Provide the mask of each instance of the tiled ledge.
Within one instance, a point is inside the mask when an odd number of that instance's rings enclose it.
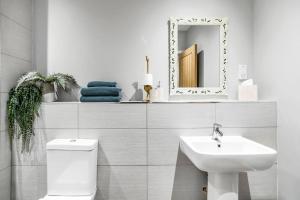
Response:
[[[42,103],[40,116],[37,121],[35,128],[110,128],[114,129],[121,128],[134,128],[138,129],[143,128],[205,128],[212,127],[213,123],[217,122],[228,128],[272,127],[277,127],[277,107],[276,102],[237,102],[215,103],[182,103],[178,104],[168,103],[153,103],[149,104],[139,103],[91,103],[69,102],[57,102],[53,103]]]
[[[246,101],[232,100],[228,100],[224,99],[226,100],[206,100],[188,101],[167,101],[153,102],[149,103],[140,101],[141,102],[135,101],[130,101],[112,102],[75,102],[77,101],[69,102],[52,102],[48,103],[44,102],[43,104],[148,104],[146,105],[153,104],[187,104],[191,103],[195,104],[199,103],[276,103],[276,101],[274,100],[268,100],[250,101]]]

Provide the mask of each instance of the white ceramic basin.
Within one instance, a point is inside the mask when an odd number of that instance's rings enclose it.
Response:
[[[240,136],[225,136],[221,138],[221,143],[217,143],[214,139],[213,141],[210,136],[186,136],[188,137],[182,136],[180,142],[180,147],[182,151],[186,154],[196,167],[203,171],[212,172],[240,172],[260,170],[265,170],[271,167],[274,163],[276,161],[277,153],[276,151],[270,148]],[[218,144],[221,146],[219,148]]]
[[[277,154],[275,150],[240,136],[225,136],[221,138],[221,143],[214,140],[209,136],[180,136],[180,148],[182,150],[198,169],[208,172],[208,200],[238,200],[238,176],[239,172],[261,170],[265,170],[271,167],[276,162]]]

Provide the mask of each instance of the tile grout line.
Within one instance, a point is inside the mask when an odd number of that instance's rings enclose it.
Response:
[[[216,124],[217,122],[217,104],[215,102],[214,111],[214,120]]]
[[[17,165],[15,164],[11,166],[8,166],[0,170],[0,172],[7,169],[7,168],[14,167],[44,167],[48,166],[46,164],[42,164],[38,165],[39,164],[32,165],[28,164],[20,165],[21,164]],[[151,164],[153,165],[149,165],[148,166],[152,167],[168,167],[185,166],[195,166],[192,164],[179,164],[181,165],[173,164]],[[148,165],[139,165],[130,164],[128,165],[97,165],[97,167],[148,167],[146,166]],[[272,166],[272,167],[275,166],[277,167],[278,165],[278,163],[276,161]],[[277,168],[275,169],[277,170]]]
[[[0,168],[0,173],[8,169],[9,168],[13,167],[10,165],[11,166],[7,166],[1,169]]]
[[[174,164],[153,164],[149,165],[135,164],[119,164],[105,165],[101,165],[97,164],[97,167],[106,167],[110,166],[123,167],[130,167],[130,166],[134,167],[138,166],[139,167],[144,167],[148,166],[153,167],[160,167],[164,166],[165,167],[169,167],[174,166],[172,167],[181,166],[195,166],[192,164],[181,164],[177,165],[176,163]],[[13,164],[13,165],[5,167],[6,168],[0,169],[0,172],[10,167],[39,167],[48,166],[45,164]],[[278,166],[278,162],[276,162],[271,166]]]
[[[37,130],[41,129],[44,130],[44,129],[55,130],[59,129],[62,130],[69,130],[73,129],[86,130],[147,130],[145,129],[152,130],[194,130],[209,129],[213,128],[212,125],[211,127],[207,127],[189,128],[76,128],[78,127],[62,128],[59,127],[55,128],[34,128]],[[278,128],[278,126],[257,126],[253,127],[245,126],[246,127],[240,126],[223,126],[223,128],[237,129],[241,129],[245,128],[250,129],[267,128]],[[1,131],[3,131],[2,129]]]
[[[27,60],[23,58],[19,57],[15,55],[10,54],[4,51],[1,51],[1,54],[6,55],[4,56],[13,57],[11,58],[22,60],[24,62],[29,63],[27,64],[32,64],[32,60]]]
[[[145,107],[146,109],[146,188],[147,186],[146,191],[146,196],[147,194],[146,199],[148,200],[149,196],[149,164],[148,166],[149,162],[149,152],[148,139],[149,141],[148,135],[149,137],[148,130],[148,105],[147,103]]]
[[[76,129],[77,133],[77,137],[79,140],[79,104],[77,104],[77,131]]]
[[[1,16],[6,18],[7,19],[11,21],[17,25],[21,26],[23,29],[31,33],[32,33],[32,27],[30,28],[27,27],[14,19],[1,12],[0,14]]]

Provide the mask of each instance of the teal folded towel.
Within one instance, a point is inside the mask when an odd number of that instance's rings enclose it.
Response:
[[[90,82],[89,82],[87,86],[90,87],[116,87],[116,84],[118,83],[114,82],[98,81],[92,81]]]
[[[119,102],[121,98],[118,96],[119,97],[107,96],[81,96],[80,101],[83,102]]]
[[[119,96],[119,94],[121,90],[120,88],[112,87],[91,87],[87,88],[82,88],[81,91],[81,95],[84,96]]]

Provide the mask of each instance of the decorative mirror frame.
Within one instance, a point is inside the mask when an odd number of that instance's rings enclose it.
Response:
[[[227,47],[228,43],[227,39],[228,37],[228,18],[205,18],[170,18],[169,23],[169,90],[170,96],[181,95],[227,95],[226,91],[227,89],[227,71],[228,55],[228,51]],[[179,75],[178,62],[178,25],[216,25],[220,26],[220,87],[184,88],[179,88],[178,85],[179,85],[178,80]]]

